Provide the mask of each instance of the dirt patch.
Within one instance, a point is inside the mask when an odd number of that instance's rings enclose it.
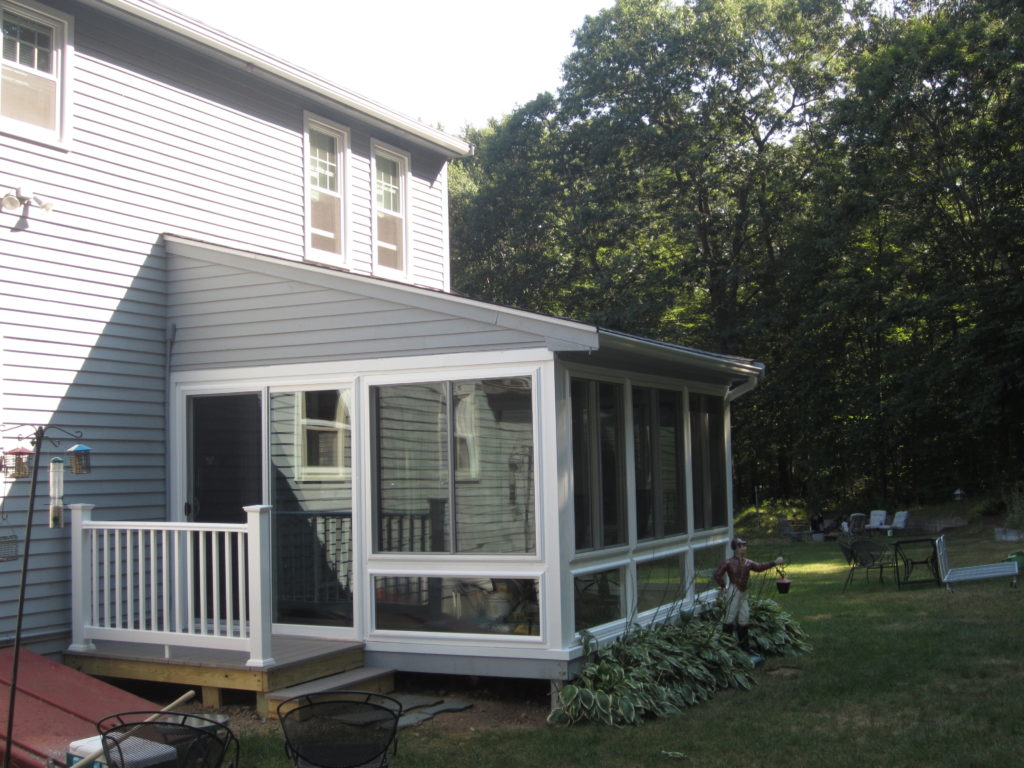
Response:
[[[401,674],[396,678],[396,688],[398,692],[426,695],[435,695],[447,702],[466,701],[473,703],[471,707],[457,712],[442,712],[417,727],[437,730],[446,733],[464,733],[482,730],[544,726],[550,707],[549,683],[545,681],[453,676]]]
[[[467,702],[472,705],[460,711],[441,712],[413,727],[424,729],[433,729],[446,734],[464,734],[485,730],[528,727],[543,727],[550,707],[550,700],[547,681],[412,674],[397,674],[396,679],[396,693],[434,698],[449,703]],[[276,720],[264,720],[256,714],[254,696],[243,692],[224,691],[223,706],[216,708],[203,707],[198,697],[175,709],[195,714],[216,713],[229,716],[231,729],[239,736],[254,733],[280,733],[280,727]],[[161,705],[169,703],[180,695],[180,689],[172,691],[156,689],[149,692],[147,698]]]

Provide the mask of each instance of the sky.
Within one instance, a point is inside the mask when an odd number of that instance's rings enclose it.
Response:
[[[613,4],[614,0],[290,0],[285,5],[239,0],[156,0],[166,6],[415,119],[458,135],[465,126],[485,127],[489,118],[500,118],[544,91],[556,92],[561,82],[561,64],[572,49],[574,32],[586,18]]]

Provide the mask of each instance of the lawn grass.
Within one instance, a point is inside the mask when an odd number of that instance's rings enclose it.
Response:
[[[770,659],[756,672],[757,685],[750,691],[729,690],[675,717],[619,729],[591,725],[474,732],[453,737],[425,727],[402,731],[394,768],[444,768],[516,766],[610,768],[622,766],[853,766],[983,766],[1020,764],[1024,750],[1024,589],[1011,590],[1004,579],[959,585],[954,594],[930,585],[911,585],[899,592],[891,579],[879,585],[877,573],[856,575],[845,594],[841,590],[848,571],[835,543],[784,543],[777,539],[750,539],[750,553],[756,560],[786,554],[792,593],[775,598],[808,632],[815,651],[799,658]],[[998,561],[1019,546],[993,542],[991,530],[947,534],[952,566]],[[243,742],[243,764],[255,768],[285,766],[277,744],[251,742]],[[259,763],[263,752],[275,752]]]

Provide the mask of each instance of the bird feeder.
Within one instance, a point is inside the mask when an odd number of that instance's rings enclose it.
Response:
[[[18,447],[8,451],[3,454],[3,459],[2,466],[4,474],[12,478],[17,479],[24,478],[28,476],[31,463],[31,458],[34,452],[30,449],[22,447]]]
[[[87,474],[91,472],[91,462],[90,458],[91,450],[89,446],[82,444],[76,444],[66,451],[70,459],[70,469],[71,473],[76,475]]]

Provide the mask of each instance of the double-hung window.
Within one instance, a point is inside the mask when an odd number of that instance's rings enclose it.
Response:
[[[71,18],[33,3],[1,2],[0,7],[3,40],[0,58],[0,129],[30,139],[50,142],[61,141],[66,137],[71,27]]]
[[[385,274],[405,274],[407,262],[407,229],[409,156],[387,147],[373,143],[374,210],[374,234],[375,272]]]
[[[340,264],[344,261],[346,159],[348,151],[348,135],[346,130],[338,126],[306,116],[306,138],[307,258],[325,263]]]

